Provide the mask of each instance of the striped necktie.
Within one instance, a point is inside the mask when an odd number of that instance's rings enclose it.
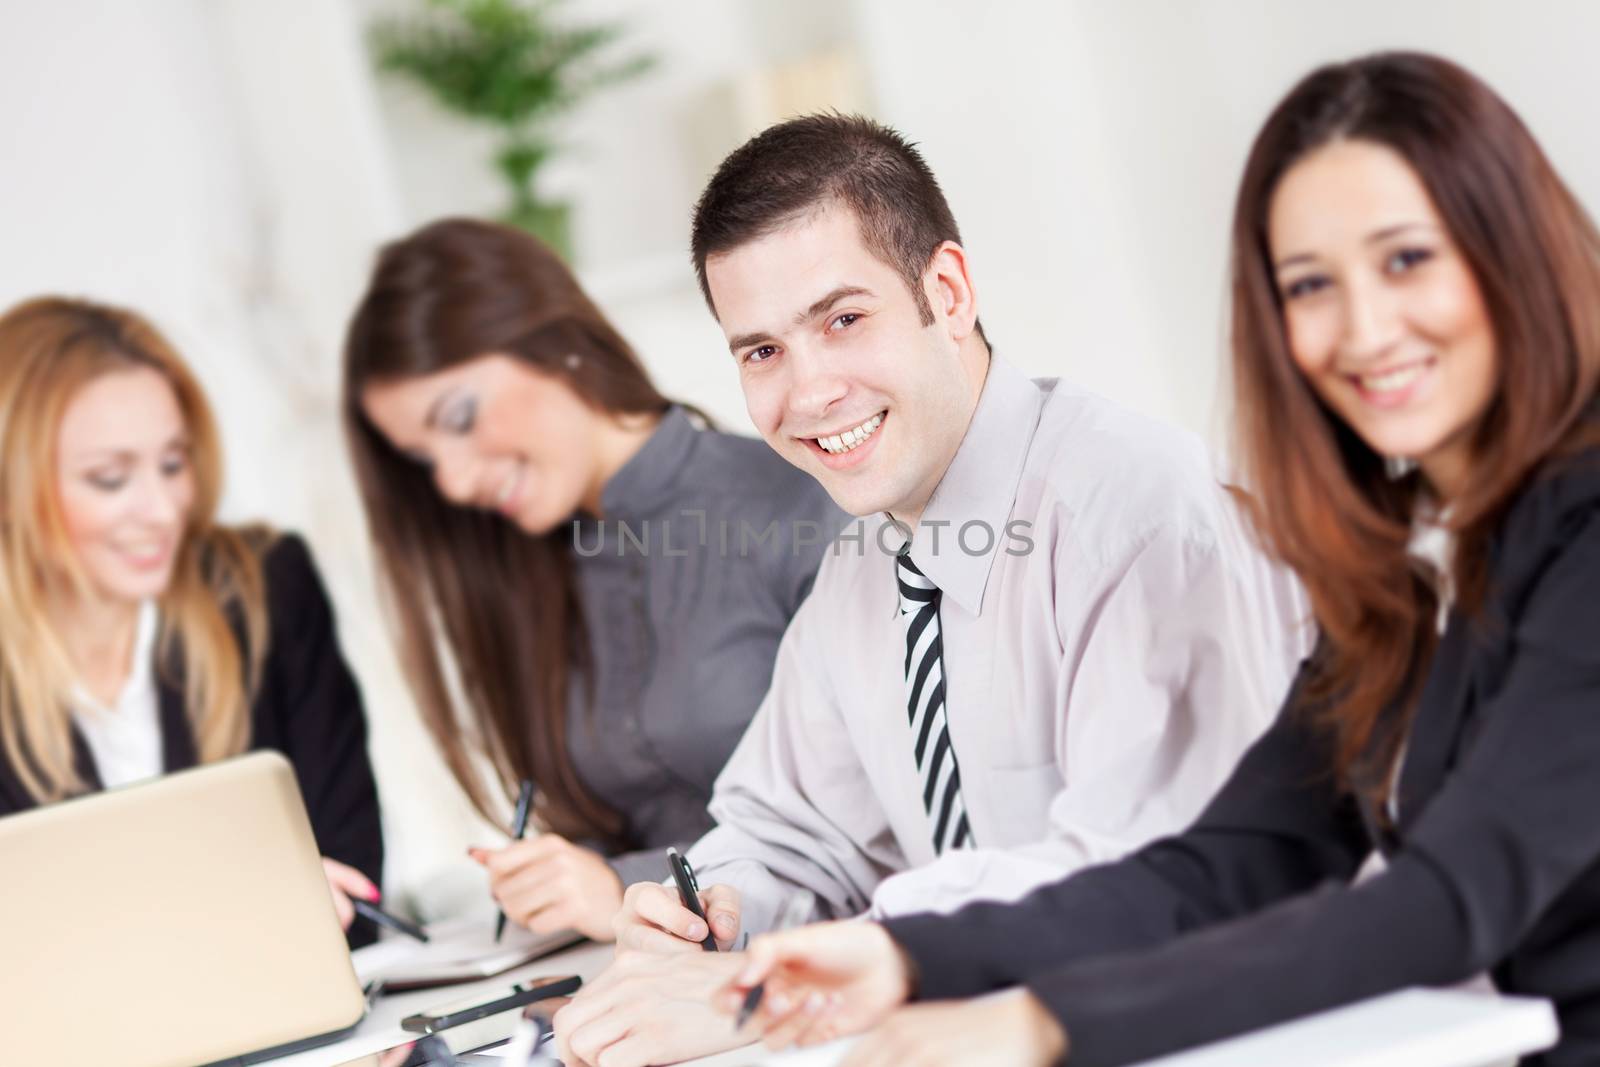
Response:
[[[923,785],[923,801],[933,827],[935,853],[971,845],[972,837],[961,793],[959,773],[947,725],[939,607],[942,593],[904,553],[897,556],[900,614],[906,637],[905,675],[907,686],[907,710],[915,745],[914,756]]]

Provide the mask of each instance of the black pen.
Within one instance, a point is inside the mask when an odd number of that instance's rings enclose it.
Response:
[[[680,896],[680,900],[684,907],[706,923],[707,933],[701,943],[704,951],[713,952],[718,951],[715,937],[710,928],[710,922],[702,907],[699,898],[699,887],[692,868],[685,857],[674,847],[669,846],[667,850],[670,872]]]
[[[788,929],[803,924],[815,905],[815,895],[808,891],[799,891],[789,897],[785,904],[783,914],[778,924],[777,929]],[[735,1031],[742,1029],[760,1006],[765,992],[765,982],[760,982],[747,991],[736,1018]]]
[[[524,836],[531,809],[531,803],[533,792],[533,782],[529,779],[524,779],[521,783],[515,810],[512,831],[512,840],[521,840]],[[501,939],[507,922],[507,917],[503,909],[499,909],[494,941],[498,943]]]
[[[416,924],[388,913],[370,902],[357,898],[351,898],[352,905],[357,914],[379,925],[387,927],[424,943],[428,942],[429,938],[423,928]]]
[[[747,991],[736,1018],[736,1030],[742,1030],[758,1008],[764,995],[765,983],[758,983]]]

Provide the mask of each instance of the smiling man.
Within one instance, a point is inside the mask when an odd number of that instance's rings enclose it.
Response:
[[[691,850],[713,932],[723,946],[787,920],[948,909],[976,899],[1002,900],[1185,827],[1269,720],[1305,647],[1303,602],[1289,578],[1258,555],[1197,439],[1052,380],[1033,380],[992,352],[981,326],[968,256],[942,192],[920,155],[895,132],[862,118],[814,115],[773,127],[731,154],[697,205],[692,245],[704,296],[726,333],[754,424],[770,445],[866,522],[836,540],[781,646],[770,692],[716,785],[710,809],[718,825]],[[705,927],[666,886],[633,885],[616,922],[620,958],[556,1020],[567,1063],[664,1063],[740,1042],[705,1002],[737,960],[699,953]]]

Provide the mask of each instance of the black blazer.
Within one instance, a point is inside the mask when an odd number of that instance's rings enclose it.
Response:
[[[885,924],[917,966],[922,997],[964,996],[1022,983],[1063,1023],[1073,1067],[1126,1064],[1410,986],[1446,986],[1488,970],[1501,991],[1551,998],[1563,1033],[1557,1048],[1525,1062],[1551,1066],[1600,1063],[1600,449],[1531,484],[1505,517],[1491,550],[1491,592],[1481,618],[1451,615],[1421,692],[1400,777],[1398,832],[1377,834],[1372,811],[1332,782],[1329,736],[1287,709],[1247,755],[1192,828],[1113,863],[1039,889],[1013,906],[976,903],[947,918],[914,915]],[[1388,870],[1354,888],[1348,884],[1374,846],[1387,853]]]
[[[382,874],[383,849],[376,787],[366,745],[366,723],[359,689],[339,650],[330,603],[305,543],[291,534],[274,540],[262,558],[270,626],[260,685],[252,709],[250,749],[274,749],[287,757],[294,768],[321,854],[359,869],[376,883]],[[194,766],[198,759],[183,702],[182,678],[170,667],[157,673],[165,771],[171,772]],[[0,750],[0,817],[35,806],[6,754]],[[97,789],[101,784],[88,745],[74,727],[73,738],[78,766],[85,780]]]

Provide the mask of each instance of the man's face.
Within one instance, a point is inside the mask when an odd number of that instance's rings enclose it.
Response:
[[[941,270],[953,256],[937,252],[921,283],[933,309],[933,324],[922,324],[919,306],[900,274],[863,245],[854,214],[847,207],[830,206],[760,239],[707,259],[706,274],[712,301],[737,364],[750,415],[763,438],[782,456],[820,481],[840,507],[857,516],[885,511],[914,523],[960,445],[984,374],[963,362],[961,341],[972,332],[963,260],[956,249],[963,292],[956,296]]]

